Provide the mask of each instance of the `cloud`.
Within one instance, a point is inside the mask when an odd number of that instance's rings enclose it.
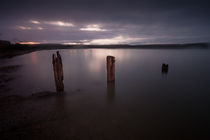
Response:
[[[98,39],[94,39],[90,41],[85,43],[86,44],[97,45],[101,45],[116,44],[132,44],[144,41],[148,38],[144,38],[130,37],[120,36],[122,35],[111,38]]]
[[[101,31],[99,32],[108,31],[106,29],[102,29],[100,25],[95,24],[92,24],[88,25],[84,28],[80,28],[81,31]]]
[[[68,45],[83,45],[83,43],[71,42],[67,43],[63,43],[61,44]]]
[[[43,30],[45,28],[41,27],[37,27],[38,30]]]
[[[31,20],[30,22],[34,24],[41,24],[39,21],[35,20]]]
[[[18,26],[18,29],[25,30],[31,30],[33,28],[26,26]]]
[[[44,30],[44,28],[39,26],[40,27],[36,27],[24,26],[18,26],[17,29],[22,30]]]
[[[56,26],[71,27],[74,27],[74,24],[70,22],[56,21],[46,21],[43,23]]]
[[[124,36],[118,35],[120,36],[116,36],[111,38],[93,39],[87,40],[74,41],[70,41],[62,44],[71,45],[111,45],[109,44],[113,45],[116,44],[114,45],[123,44],[136,44],[140,42],[142,42],[148,40],[148,38],[144,38],[132,37]]]

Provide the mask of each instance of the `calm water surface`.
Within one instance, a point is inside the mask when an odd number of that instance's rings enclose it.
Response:
[[[79,99],[78,102],[85,102],[86,109],[93,110],[98,114],[106,112],[113,122],[119,117],[118,123],[127,127],[124,128],[130,130],[136,134],[140,131],[146,134],[154,133],[154,135],[164,134],[170,130],[170,135],[204,136],[208,136],[210,115],[210,50],[206,49],[174,49],[170,50],[164,49],[76,49],[72,49],[68,50],[59,50],[63,61],[64,79],[64,89],[67,96],[65,96],[68,104],[67,97],[75,100]],[[2,65],[23,65],[14,75],[16,79],[10,82],[9,87],[12,89],[0,96],[12,95],[29,96],[33,93],[45,91],[56,91],[53,71],[52,58],[52,54],[56,52],[54,49],[49,51],[39,51],[6,60],[1,60]],[[116,68],[115,84],[107,85],[106,76],[106,55],[112,55],[116,57],[115,70]],[[168,73],[162,73],[161,67],[163,63],[169,63],[169,68]],[[100,118],[103,120],[107,118]]]
[[[183,50],[163,50],[119,49],[85,49],[77,50],[60,50],[63,62],[65,92],[70,93],[75,90],[79,90],[92,91],[97,90],[101,92],[106,92],[106,55],[114,55],[116,59],[116,76],[115,87],[116,93],[119,97],[124,96],[131,98],[136,98],[136,96],[163,96],[161,95],[170,96],[194,96],[207,95],[210,90],[209,84],[210,82],[210,64],[209,66],[210,58],[210,50],[189,50],[191,49]],[[44,91],[55,91],[55,85],[52,61],[52,54],[57,51],[39,51],[6,60],[0,61],[4,65],[22,65],[23,67],[14,74],[18,77],[11,84],[12,92],[7,94],[15,94],[27,96],[33,93]],[[162,73],[161,69],[162,63],[169,63],[169,70],[167,74]]]

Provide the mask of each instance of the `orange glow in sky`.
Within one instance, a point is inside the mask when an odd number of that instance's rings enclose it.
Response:
[[[25,44],[29,45],[40,44],[40,42],[19,42],[19,44]]]

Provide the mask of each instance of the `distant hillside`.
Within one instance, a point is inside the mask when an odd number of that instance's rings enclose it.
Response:
[[[4,40],[0,40],[0,48],[13,50],[31,50],[56,49],[77,49],[94,48],[114,48],[112,49],[119,48],[128,48],[132,49],[133,48],[138,49],[136,48],[143,49],[178,49],[195,48],[209,48],[209,43],[195,43],[177,44],[151,44],[133,45],[126,44],[110,45],[72,45],[54,44],[32,44],[34,45],[26,44],[28,45],[21,44],[15,43],[17,44],[12,44],[8,41]]]
[[[0,40],[0,58],[10,58],[15,56],[24,54],[29,53],[34,51],[43,50],[49,50],[68,49],[95,49],[93,48],[101,49],[99,48],[108,49],[192,49],[190,48],[199,49],[208,49],[210,45],[208,44],[210,43],[200,43],[182,44],[160,44],[142,45],[129,45],[125,44],[117,45],[71,45],[53,44],[40,44],[30,45],[16,44],[12,44],[8,41]]]
[[[4,40],[0,40],[0,47],[6,47],[11,45],[12,44],[8,41]]]

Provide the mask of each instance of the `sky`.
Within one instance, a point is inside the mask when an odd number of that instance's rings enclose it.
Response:
[[[51,43],[74,44],[94,44],[98,45],[107,44],[158,44],[185,43],[210,42],[210,0],[1,0],[0,9],[0,40],[8,40],[14,43],[20,42],[31,43]]]

